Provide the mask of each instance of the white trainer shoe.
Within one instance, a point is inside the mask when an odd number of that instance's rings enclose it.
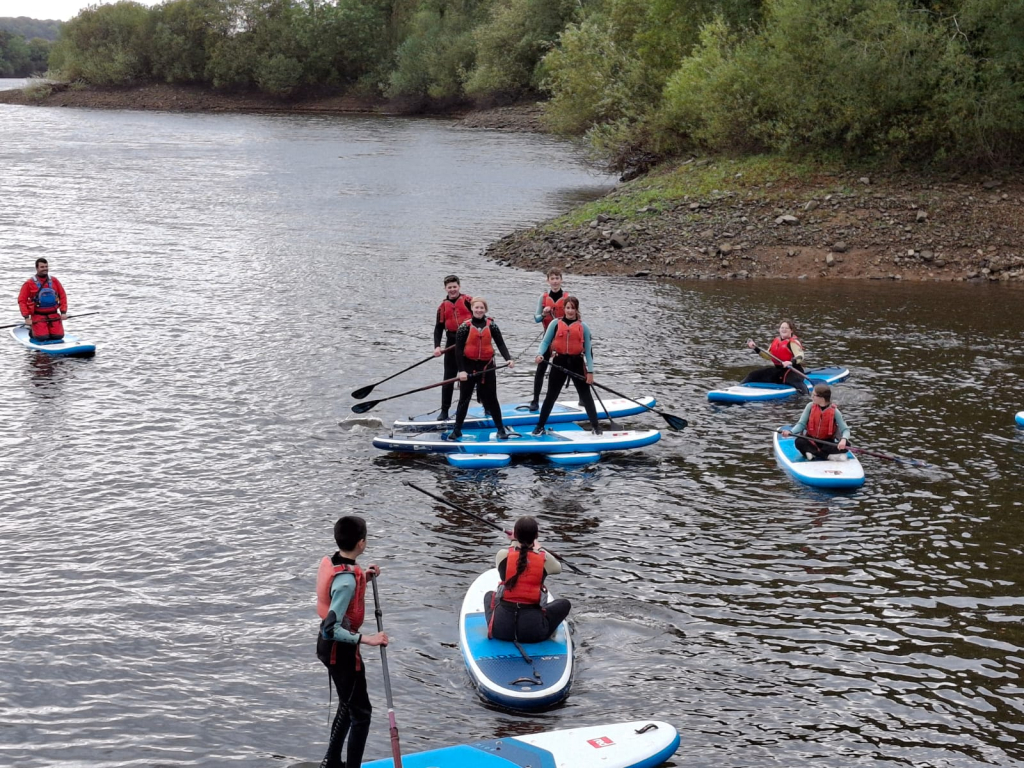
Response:
[[[847,461],[848,457],[846,451],[841,453],[833,454],[828,457],[829,460],[838,462]]]

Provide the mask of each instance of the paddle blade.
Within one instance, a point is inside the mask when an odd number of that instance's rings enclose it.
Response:
[[[351,395],[353,399],[361,400],[370,394],[374,390],[375,385],[368,385],[353,391]]]
[[[366,413],[380,403],[382,400],[376,400],[372,401],[368,401],[363,403],[358,403],[352,406],[351,410],[356,413]]]
[[[675,431],[681,431],[688,426],[688,420],[666,413],[661,413],[662,416],[671,429]]]

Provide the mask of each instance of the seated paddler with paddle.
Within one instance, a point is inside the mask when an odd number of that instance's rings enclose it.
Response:
[[[495,562],[502,582],[496,592],[488,592],[483,599],[488,629],[488,637],[508,641],[526,643],[540,642],[551,636],[569,613],[571,605],[567,599],[556,599],[542,605],[546,592],[544,581],[547,576],[561,573],[561,563],[540,547],[537,540],[539,531],[536,519],[531,516],[523,516],[515,523],[511,545],[498,551]]]
[[[747,340],[747,346],[765,359],[771,361],[773,365],[750,371],[740,384],[759,383],[788,384],[802,393],[806,392],[805,378],[803,372],[804,349],[797,335],[797,329],[791,320],[783,319],[780,324],[778,336],[773,340],[767,352],[760,349],[753,340]]]
[[[30,332],[31,339],[35,341],[60,341],[64,338],[63,319],[67,316],[68,302],[64,288],[58,280],[48,274],[48,261],[44,258],[37,258],[35,264],[36,274],[24,283],[18,297],[19,310]]]
[[[570,376],[588,416],[594,435],[602,434],[591,389],[594,368],[589,327],[582,321],[579,311],[579,299],[574,296],[567,296],[563,305],[563,316],[550,324],[539,346],[536,362],[539,366],[545,362],[549,354],[554,355],[547,392],[541,409],[538,423],[532,433],[537,436],[543,434],[546,423],[565,382]]]
[[[461,324],[456,334],[455,349],[460,385],[460,394],[454,427],[448,436],[448,440],[457,440],[463,436],[461,430],[466,417],[474,389],[478,388],[483,407],[490,415],[496,426],[498,439],[505,440],[509,436],[504,427],[496,389],[496,368],[494,362],[494,346],[498,349],[510,368],[515,367],[499,328],[491,317],[486,316],[488,305],[485,299],[476,296],[471,303],[473,317]]]
[[[850,430],[838,408],[831,401],[831,389],[827,384],[815,384],[811,397],[811,402],[805,407],[798,423],[790,429],[782,429],[781,434],[786,437],[796,434],[795,446],[808,460],[829,459],[838,461],[845,460],[850,436]]]

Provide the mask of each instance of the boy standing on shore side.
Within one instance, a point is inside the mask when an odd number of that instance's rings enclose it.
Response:
[[[550,290],[540,295],[534,317],[535,323],[542,323],[545,332],[553,321],[564,317],[564,303],[569,294],[562,290],[563,275],[561,270],[557,268],[550,268],[547,273],[547,282]],[[550,347],[543,356],[543,361],[537,365],[534,382],[533,396],[529,406],[529,412],[539,412],[539,405],[540,395],[551,354]]]
[[[440,304],[437,311],[433,337],[435,350],[433,354],[436,358],[444,353],[443,372],[443,378],[447,380],[456,377],[458,373],[457,361],[454,348],[445,353],[444,348],[454,347],[456,334],[461,324],[472,318],[472,297],[461,293],[460,279],[454,273],[444,278],[446,297]],[[448,420],[454,391],[454,382],[441,387],[441,408],[439,420]],[[446,342],[441,346],[442,334]]]

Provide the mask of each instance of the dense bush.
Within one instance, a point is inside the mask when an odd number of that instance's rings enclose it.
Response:
[[[0,77],[16,77],[21,78],[44,73],[47,69],[48,56],[51,45],[49,41],[39,38],[26,41],[21,35],[0,29]]]
[[[51,52],[50,65],[61,77],[70,80],[80,80],[101,85],[121,85],[148,78],[150,74],[148,58],[150,49],[148,32],[149,9],[131,0],[122,0],[113,4],[90,7],[62,26],[60,35]]]

